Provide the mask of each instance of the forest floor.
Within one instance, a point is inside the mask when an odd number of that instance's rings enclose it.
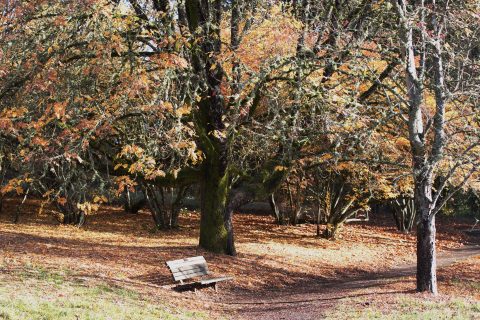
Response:
[[[272,319],[365,318],[436,319],[443,318],[474,319],[480,317],[480,237],[468,236],[466,232],[471,226],[470,222],[443,218],[438,220],[439,281],[440,296],[432,298],[414,292],[415,236],[397,233],[390,217],[376,218],[368,222],[346,225],[335,242],[315,237],[316,228],[312,225],[277,226],[271,217],[237,213],[234,218],[238,256],[230,257],[206,252],[198,247],[199,214],[195,212],[182,212],[179,230],[156,231],[146,211],[136,215],[126,214],[120,209],[108,207],[89,217],[84,227],[62,226],[45,210],[39,213],[39,201],[27,201],[17,224],[12,223],[16,200],[6,200],[0,219],[0,319],[49,318],[41,315],[49,314],[52,319],[71,319],[73,314],[79,319],[138,319],[161,318],[184,319],[199,318]],[[219,293],[209,289],[194,292],[176,292],[165,261],[198,255],[204,255],[213,274],[233,276],[234,280],[220,284]],[[37,313],[28,313],[29,308]]]

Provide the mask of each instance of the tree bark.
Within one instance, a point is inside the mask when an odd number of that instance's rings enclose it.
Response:
[[[224,220],[225,228],[227,232],[227,240],[226,253],[233,256],[236,255],[236,250],[234,242],[234,237],[233,222],[232,220],[234,211],[238,209],[242,206],[250,202],[255,198],[254,194],[246,189],[240,188],[234,188],[230,193],[227,206],[225,211]]]
[[[320,226],[321,220],[320,222],[321,216],[321,204],[319,201],[318,208],[316,216],[316,236],[319,237],[320,237],[321,233],[320,230]]]
[[[393,216],[395,220],[398,231],[405,233],[409,233],[412,229],[416,219],[416,214],[414,202],[413,198],[405,197],[400,197],[390,202],[393,210]]]
[[[429,292],[436,295],[438,293],[436,273],[436,259],[435,236],[436,232],[435,223],[435,216],[425,219],[422,218],[418,225],[417,232],[417,291],[422,292]]]
[[[283,214],[281,213],[280,209],[277,204],[275,200],[275,196],[273,192],[269,197],[269,203],[273,214],[276,220],[277,224],[282,225],[284,224],[283,218]]]
[[[423,0],[417,0],[419,11],[418,25],[423,29],[420,31],[419,44],[414,44],[413,29],[408,3],[404,0],[394,1],[400,18],[400,36],[404,46],[403,53],[405,61],[406,83],[409,107],[408,122],[409,137],[413,164],[414,192],[415,205],[420,222],[417,231],[417,291],[434,293],[438,293],[436,280],[435,233],[434,202],[432,197],[433,175],[433,170],[441,155],[441,148],[434,142],[432,154],[429,158],[426,148],[426,138],[422,107],[425,95],[424,89],[425,59],[426,52],[425,47],[426,43],[425,16],[425,4]],[[443,129],[442,116],[437,108],[435,118],[435,127],[436,135]],[[419,66],[416,65],[415,51],[421,56]],[[439,139],[442,144],[442,139],[435,138],[435,142]]]
[[[225,169],[218,161],[214,155],[210,155],[211,159],[205,159],[210,162],[205,164],[204,175],[201,185],[201,212],[200,235],[200,239],[199,243],[201,247],[213,252],[222,253],[227,253],[227,231],[224,222],[224,215],[226,208],[227,200],[229,189],[229,179],[228,174]]]
[[[226,110],[220,87],[224,77],[223,71],[216,59],[221,50],[221,43],[219,34],[222,11],[220,0],[216,0],[211,7],[207,1],[195,0],[185,0],[187,22],[191,32],[196,35],[200,45],[200,50],[196,51],[192,56],[193,67],[199,75],[203,75],[206,86],[201,94],[201,98],[198,104],[198,109],[195,113],[195,124],[199,139],[199,147],[205,156],[202,167],[201,192],[201,216],[199,245],[207,250],[220,253],[227,253],[227,232],[224,221],[228,196],[231,189],[228,164],[228,144],[226,128],[223,117]]]

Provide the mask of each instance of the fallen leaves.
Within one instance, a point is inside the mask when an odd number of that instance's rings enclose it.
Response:
[[[149,213],[144,211],[137,215],[126,214],[121,209],[103,206],[89,217],[84,228],[59,225],[52,217],[36,214],[41,201],[29,200],[22,209],[19,225],[11,224],[11,216],[7,214],[0,215],[0,242],[2,246],[0,263],[8,257],[15,256],[16,264],[35,263],[52,269],[65,268],[75,273],[130,279],[163,285],[171,283],[169,272],[164,266],[164,261],[204,254],[214,275],[227,275],[235,277],[234,281],[225,285],[228,290],[260,290],[273,287],[281,287],[311,279],[334,279],[380,271],[415,261],[415,236],[398,233],[387,221],[379,220],[363,225],[346,225],[342,231],[343,238],[335,241],[315,237],[316,225],[303,224],[295,227],[275,225],[272,217],[238,213],[234,217],[238,256],[232,257],[206,252],[197,247],[198,243],[199,213],[195,212],[184,212],[180,217],[180,230],[155,231]],[[455,225],[447,221],[447,225],[439,224],[439,249],[458,247],[463,240],[459,231],[462,225]],[[4,212],[13,213],[18,200],[6,200]]]

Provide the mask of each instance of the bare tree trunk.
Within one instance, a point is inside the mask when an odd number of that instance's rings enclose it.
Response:
[[[125,193],[125,198],[124,209],[125,213],[138,214],[138,211],[144,207],[146,203],[145,195],[139,190],[135,190],[135,192],[131,192],[127,189]]]
[[[316,216],[316,233],[317,237],[320,237],[321,235],[320,230],[320,226],[321,220],[320,222],[321,216],[321,204],[319,200],[318,207],[318,208]]]
[[[443,151],[445,144],[445,111],[446,91],[442,55],[442,35],[443,29],[439,22],[439,18],[436,13],[432,13],[431,21],[433,22],[431,26],[435,39],[431,44],[433,49],[432,69],[433,73],[436,108],[433,125],[434,129],[434,136],[432,149],[430,157],[423,161],[421,171],[415,168],[414,172],[421,172],[425,175],[416,175],[415,183],[416,205],[420,212],[420,220],[417,231],[417,291],[422,292],[429,292],[435,295],[438,293],[436,273],[436,255],[435,238],[436,234],[435,221],[435,215],[439,208],[439,204],[435,202],[432,196],[433,183],[434,179],[433,172],[435,166],[443,157]],[[441,195],[442,188],[437,189],[436,199]],[[437,4],[434,2],[434,11]]]
[[[409,6],[405,0],[399,0],[394,2],[397,7],[400,19],[400,35],[404,46],[403,53],[406,64],[406,83],[409,107],[408,122],[409,138],[413,162],[413,175],[415,187],[414,194],[415,205],[420,221],[417,230],[417,291],[422,292],[426,291],[434,294],[438,292],[437,288],[435,250],[435,232],[434,205],[432,196],[433,176],[433,171],[441,156],[443,144],[443,139],[439,135],[443,129],[443,110],[437,110],[445,107],[438,104],[434,121],[435,137],[431,155],[429,157],[426,145],[426,135],[423,116],[422,105],[424,98],[424,82],[426,54],[425,4],[423,0],[417,0],[416,13],[409,12]],[[421,28],[419,40],[419,44],[414,44],[412,14],[418,15],[418,24]],[[420,56],[420,62],[417,68],[415,50]]]
[[[294,203],[293,194],[290,184],[287,179],[286,185],[287,183],[287,191],[290,208],[289,217],[290,224],[294,226],[297,225],[297,217],[296,219],[297,213],[297,209]]]
[[[417,291],[422,292],[430,292],[434,294],[438,293],[436,273],[436,260],[435,237],[436,232],[435,223],[435,216],[432,216],[427,219],[421,219],[418,225],[417,232]]]
[[[282,225],[283,223],[283,215],[282,215],[278,206],[275,200],[275,196],[273,192],[269,197],[269,203],[277,223],[278,224]]]
[[[413,199],[408,197],[401,197],[394,199],[391,203],[393,210],[393,215],[398,230],[404,233],[408,233],[411,231],[416,220],[416,211]]]
[[[252,200],[254,196],[240,189],[230,191],[229,200],[225,210],[224,219],[224,223],[227,233],[226,254],[233,256],[237,255],[234,241],[233,216],[234,211],[246,204]]]

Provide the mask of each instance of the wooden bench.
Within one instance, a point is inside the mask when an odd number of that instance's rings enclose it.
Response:
[[[173,276],[174,281],[178,281],[181,283],[176,287],[179,289],[189,289],[193,288],[195,290],[200,287],[213,286],[216,292],[217,290],[217,283],[224,281],[231,280],[232,277],[204,278],[205,276],[209,275],[207,263],[203,256],[197,256],[183,259],[168,261],[166,263]],[[184,280],[189,280],[193,278],[200,278],[199,280],[191,282],[185,283]]]

